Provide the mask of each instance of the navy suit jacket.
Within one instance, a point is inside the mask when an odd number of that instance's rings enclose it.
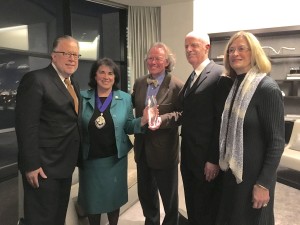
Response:
[[[73,99],[52,65],[43,69],[32,71],[24,75],[18,87],[16,101],[16,131],[18,143],[18,165],[21,173],[35,170],[42,167],[46,175],[53,178],[67,178],[71,176],[77,163],[80,140],[78,116],[75,111]],[[79,109],[81,104],[78,84],[71,77],[71,81],[79,100]]]

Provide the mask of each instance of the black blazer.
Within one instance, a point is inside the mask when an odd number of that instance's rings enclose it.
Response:
[[[181,134],[182,138],[181,148],[182,154],[182,162],[189,166],[190,169],[199,171],[204,169],[205,163],[208,161],[214,164],[218,164],[219,158],[219,149],[218,145],[220,120],[227,94],[231,86],[227,88],[226,94],[221,93],[225,90],[218,88],[221,75],[223,72],[223,67],[211,61],[205,68],[195,82],[191,89],[185,94],[190,77],[186,83],[180,94],[180,98],[183,106],[183,110]]]
[[[78,117],[75,111],[73,100],[67,89],[64,85],[57,73],[51,64],[46,68],[30,72],[24,75],[18,87],[16,99],[16,131],[18,143],[18,165],[21,172],[23,173],[37,169],[42,167],[46,175],[53,178],[66,178],[71,176],[78,160],[78,154],[80,141]],[[79,100],[79,108],[81,104],[78,84],[71,78],[72,83]]]

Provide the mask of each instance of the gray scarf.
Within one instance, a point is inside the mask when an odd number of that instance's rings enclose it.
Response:
[[[243,142],[243,128],[244,118],[248,107],[254,93],[257,87],[260,82],[266,75],[265,73],[258,73],[257,67],[252,67],[248,72],[239,87],[237,87],[238,81],[236,79],[230,92],[225,103],[224,110],[222,115],[222,119],[220,131],[220,138],[219,142],[220,146],[220,157],[219,161],[220,167],[224,172],[230,168],[236,179],[236,183],[241,183],[243,176],[243,153],[244,149]],[[233,100],[234,102],[232,108],[231,115],[229,115],[230,105]],[[235,99],[233,98],[234,92],[238,88]]]

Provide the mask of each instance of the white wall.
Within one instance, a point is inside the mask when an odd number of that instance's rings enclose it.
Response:
[[[187,33],[194,29],[209,33],[214,33],[234,31],[291,26],[296,26],[300,25],[299,7],[296,7],[294,0],[274,1],[270,4],[270,1],[264,0],[253,0],[245,4],[239,0],[216,0],[212,1],[208,0],[195,0],[165,5],[161,6],[161,39],[170,47],[176,55],[177,63],[173,73],[185,82],[187,78],[192,70],[191,66],[187,62],[184,52],[184,38]]]
[[[189,32],[193,30],[193,1],[189,1],[182,3],[176,3],[168,5],[163,5],[161,8],[161,40],[171,48],[173,52],[176,56],[176,63],[174,71],[171,73],[179,77],[184,83],[191,72],[192,68],[191,66],[187,61],[185,56],[184,47],[184,41],[185,35]]]
[[[235,0],[213,0],[215,1],[207,0],[194,0],[194,28],[199,28],[203,31],[209,33],[215,33],[232,31],[279,27],[300,25],[299,7],[295,5],[297,1],[293,0],[276,1],[258,0],[247,1]]]

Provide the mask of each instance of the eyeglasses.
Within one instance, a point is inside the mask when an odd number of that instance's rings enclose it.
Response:
[[[149,62],[155,61],[156,62],[161,62],[166,59],[162,57],[148,57],[145,59]]]
[[[69,58],[72,56],[76,59],[78,59],[82,56],[79,54],[79,55],[75,53],[66,52],[60,51],[53,51],[53,53],[59,53],[63,54],[64,57]]]
[[[240,46],[236,48],[232,47],[228,49],[228,54],[231,55],[235,53],[236,50],[238,53],[243,53],[251,49],[245,46]]]

